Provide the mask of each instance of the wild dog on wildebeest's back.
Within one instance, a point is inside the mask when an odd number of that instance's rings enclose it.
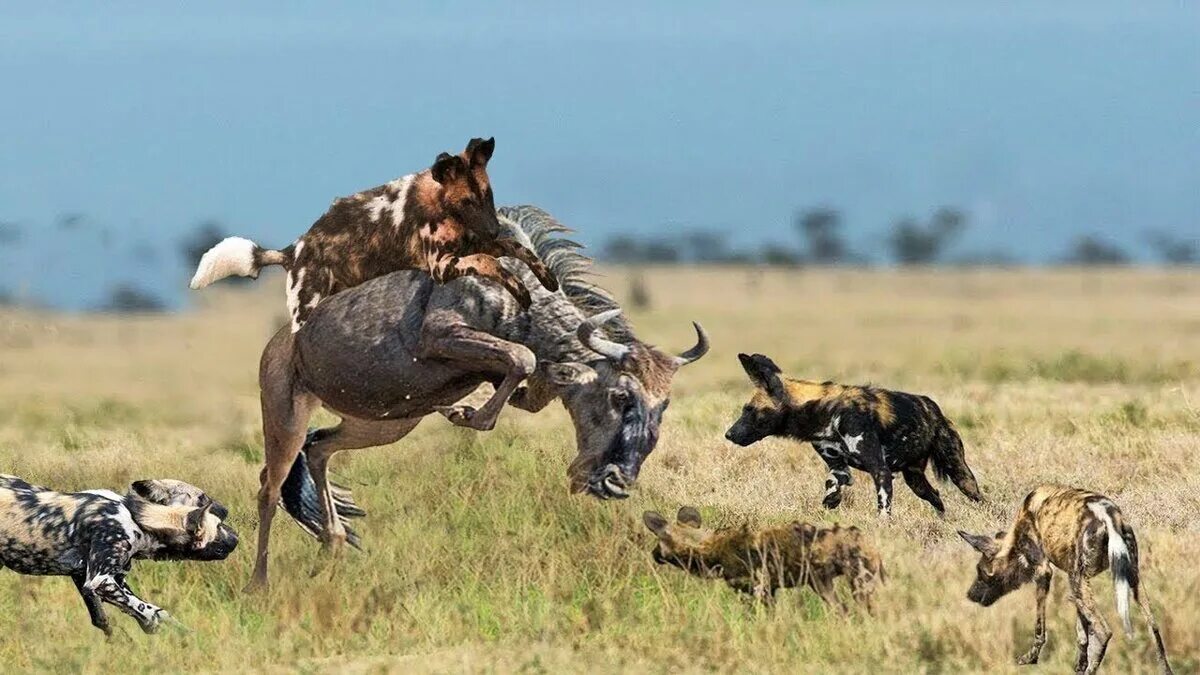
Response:
[[[228,511],[192,485],[171,479],[136,481],[125,497],[103,489],[67,494],[32,485],[17,477],[0,475],[0,565],[22,574],[70,576],[87,607],[93,625],[108,635],[112,633],[101,603],[109,603],[135,619],[146,633],[154,633],[163,622],[175,622],[166,611],[135,596],[126,581],[133,559],[182,560],[223,560],[237,547],[237,535],[222,522]]]
[[[731,587],[768,603],[779,588],[791,588],[807,584],[829,605],[836,601],[844,611],[846,606],[836,595],[833,584],[837,576],[844,576],[849,584],[853,598],[871,611],[871,598],[876,582],[883,580],[884,572],[880,556],[856,527],[821,527],[799,522],[753,532],[746,526],[714,530],[703,528],[700,513],[690,506],[679,509],[674,525],[659,513],[651,511],[644,512],[644,522],[659,540],[652,557],[660,564],[671,564],[700,577],[722,577]]]
[[[1110,568],[1113,574],[1117,608],[1127,634],[1133,632],[1129,614],[1129,593],[1137,601],[1153,635],[1160,667],[1164,673],[1171,673],[1162,637],[1140,582],[1138,548],[1135,534],[1114,502],[1101,494],[1055,485],[1043,485],[1027,495],[1010,531],[994,535],[975,535],[959,531],[960,536],[982,554],[977,567],[977,578],[968,591],[969,599],[986,607],[1032,579],[1037,589],[1037,616],[1034,643],[1027,653],[1018,659],[1018,664],[1036,664],[1046,639],[1045,606],[1055,566],[1067,573],[1070,596],[1077,609],[1077,672],[1096,673],[1112,634],[1097,607],[1087,580]]]
[[[811,443],[830,468],[823,502],[826,508],[835,508],[841,503],[843,487],[852,483],[849,467],[868,472],[873,478],[880,516],[891,514],[893,472],[900,472],[913,492],[943,514],[945,508],[937,490],[926,480],[925,467],[931,460],[936,476],[949,479],[969,498],[979,502],[982,498],[975,477],[966,463],[963,445],[957,432],[933,400],[925,396],[881,389],[783,378],[777,365],[764,355],[739,354],[739,361],[758,389],[726,434],[726,438],[744,447],[769,436],[784,436]]]
[[[240,236],[225,239],[203,255],[190,285],[194,290],[231,275],[255,277],[264,266],[281,265],[287,269],[287,301],[294,333],[305,322],[310,311],[322,300],[338,292],[395,271],[409,269],[425,270],[440,284],[462,276],[479,276],[498,282],[527,310],[531,301],[528,290],[516,276],[498,264],[497,257],[514,257],[525,263],[544,287],[553,292],[559,287],[555,278],[533,252],[510,238],[500,238],[502,228],[496,216],[493,194],[486,168],[494,150],[494,139],[471,139],[462,155],[441,154],[429,169],[335,201],[327,212],[295,243],[281,250],[267,250]]]

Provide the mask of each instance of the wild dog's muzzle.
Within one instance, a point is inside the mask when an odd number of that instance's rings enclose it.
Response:
[[[216,538],[203,547],[194,551],[189,557],[194,560],[211,561],[224,560],[236,549],[239,540],[235,530],[224,524],[220,524]]]

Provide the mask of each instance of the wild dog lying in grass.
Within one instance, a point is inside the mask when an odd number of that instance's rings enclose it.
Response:
[[[673,524],[658,512],[644,512],[644,523],[659,540],[653,552],[654,560],[660,564],[671,564],[697,576],[724,579],[731,587],[765,602],[772,601],[778,588],[791,588],[808,584],[827,605],[836,602],[845,611],[845,603],[836,597],[833,582],[839,576],[846,577],[854,599],[872,610],[871,597],[876,581],[883,581],[884,572],[880,556],[856,527],[821,527],[799,522],[754,532],[746,526],[713,530],[703,528],[700,514],[694,507],[682,507]]]
[[[426,271],[440,284],[464,276],[479,276],[498,282],[527,310],[531,303],[530,294],[518,277],[498,264],[497,257],[514,257],[525,263],[544,287],[553,292],[559,284],[535,253],[510,238],[499,238],[502,233],[486,168],[495,148],[494,139],[472,139],[460,155],[441,154],[429,169],[335,201],[326,213],[291,245],[280,250],[266,250],[246,238],[226,238],[203,255],[190,285],[196,290],[230,275],[256,278],[263,267],[279,264],[287,269],[287,302],[294,333],[304,323],[312,309],[326,297],[395,271],[413,269]]]
[[[977,567],[977,578],[968,591],[968,599],[987,607],[1001,597],[1030,581],[1034,581],[1037,592],[1037,619],[1033,645],[1016,663],[1035,664],[1046,640],[1045,607],[1054,567],[1067,572],[1070,595],[1077,609],[1077,673],[1096,673],[1112,634],[1097,607],[1087,580],[1108,569],[1112,570],[1118,611],[1127,634],[1133,632],[1129,615],[1129,593],[1136,599],[1155,639],[1159,663],[1164,673],[1171,673],[1162,637],[1140,583],[1137,539],[1114,502],[1101,494],[1055,485],[1042,485],[1026,497],[1011,529],[994,536],[969,534],[959,530],[961,537],[982,554]]]
[[[175,480],[136,481],[124,497],[104,489],[65,494],[30,484],[14,476],[0,475],[0,565],[22,574],[70,576],[87,607],[92,624],[108,635],[112,633],[102,605],[105,601],[133,617],[147,634],[156,631],[163,622],[178,623],[164,610],[137,597],[125,581],[134,559],[179,560],[224,560],[237,546],[237,534],[222,521],[227,511],[194,486]]]
[[[784,436],[811,443],[829,468],[823,502],[826,508],[835,508],[842,502],[842,488],[852,483],[849,467],[868,472],[874,480],[879,515],[889,515],[892,506],[893,474],[900,471],[911,490],[941,513],[945,510],[938,491],[926,480],[925,467],[931,460],[937,477],[951,480],[965,495],[976,502],[982,499],[975,477],[965,461],[963,445],[955,429],[934,401],[925,396],[873,388],[783,378],[777,365],[766,356],[739,354],[739,359],[757,389],[737,420],[726,433],[726,439],[744,447],[769,436]]]

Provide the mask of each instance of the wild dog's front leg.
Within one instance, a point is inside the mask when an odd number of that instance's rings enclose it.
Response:
[[[836,509],[842,501],[842,489],[846,486],[850,485],[852,481],[849,467],[844,456],[831,450],[818,448],[818,452],[823,458],[829,469],[825,484],[825,491],[822,502],[824,507],[828,509]]]
[[[1048,594],[1050,589],[1053,572],[1048,563],[1044,563],[1035,571],[1034,580],[1036,591],[1036,620],[1034,640],[1029,650],[1017,660],[1017,665],[1028,665],[1038,663],[1041,651],[1046,641],[1045,608]]]
[[[431,252],[430,273],[433,279],[439,283],[447,283],[454,279],[466,276],[477,276],[493,280],[506,289],[517,301],[523,309],[528,309],[532,303],[530,293],[518,277],[503,267],[495,257],[485,254],[474,254],[461,257],[452,254]]]
[[[486,252],[498,257],[508,257],[515,258],[524,263],[547,290],[553,293],[559,289],[559,283],[549,269],[535,253],[512,239],[496,239]]]
[[[82,574],[76,574],[71,577],[77,589],[87,608],[92,625],[103,631],[107,637],[112,637],[112,631],[102,605],[102,601],[92,590],[85,588],[86,577]]]
[[[143,631],[149,634],[156,632],[161,625],[168,622],[177,623],[165,610],[141,599],[136,596],[122,578],[112,577],[107,577],[92,590],[96,596],[137,620]]]
[[[500,413],[519,384],[532,373],[537,364],[534,354],[525,346],[509,342],[462,324],[452,322],[442,323],[442,317],[430,316],[422,330],[420,350],[422,356],[447,359],[468,365],[476,371],[502,373],[504,378],[489,400],[478,410],[466,405],[443,406],[436,409],[456,425],[481,430],[489,430],[494,427]]]

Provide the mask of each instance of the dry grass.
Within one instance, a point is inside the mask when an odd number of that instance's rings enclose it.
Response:
[[[335,467],[371,514],[361,527],[369,550],[331,563],[286,519],[275,531],[272,593],[267,597],[242,597],[253,554],[253,500],[262,450],[256,387],[257,354],[282,313],[281,280],[268,278],[254,293],[206,292],[201,310],[176,317],[128,319],[13,313],[0,315],[0,469],[62,488],[121,487],[134,478],[171,476],[196,482],[229,504],[245,545],[225,564],[144,563],[134,572],[133,587],[192,626],[190,635],[143,636],[126,617],[113,617],[126,632],[107,644],[92,627],[69,581],[0,573],[0,660],[7,670],[88,671],[262,670],[439,672],[465,670],[721,670],[839,672],[1007,672],[1032,633],[1032,592],[1022,592],[985,611],[964,599],[975,557],[953,534],[956,528],[987,530],[1006,525],[1023,493],[1041,481],[1063,481],[1109,493],[1124,509],[1143,541],[1143,571],[1178,672],[1200,671],[1200,451],[1200,276],[1165,272],[751,272],[677,269],[647,273],[654,308],[635,317],[641,337],[676,349],[691,344],[689,318],[701,320],[714,338],[711,356],[680,373],[659,448],[647,463],[636,496],[618,504],[565,495],[565,467],[573,442],[566,416],[556,407],[535,416],[513,410],[491,434],[471,434],[432,418],[397,447],[343,454]],[[838,512],[821,510],[823,466],[809,447],[774,440],[746,449],[730,448],[721,435],[750,390],[733,355],[740,351],[763,351],[796,376],[862,381],[929,394],[957,421],[989,502],[976,507],[945,486],[949,515],[942,521],[900,484],[892,523],[877,523],[863,475]],[[807,591],[787,592],[773,612],[755,608],[724,587],[653,566],[640,514],[646,507],[672,511],[684,502],[721,521],[841,520],[874,532],[891,574],[876,617],[828,615]],[[1046,669],[1063,673],[1073,664],[1073,619],[1059,578],[1053,592]],[[1107,672],[1146,672],[1154,660],[1141,625],[1135,638],[1114,637]],[[607,285],[624,294],[629,275],[610,269]],[[1111,618],[1111,585],[1105,577],[1096,588]]]

